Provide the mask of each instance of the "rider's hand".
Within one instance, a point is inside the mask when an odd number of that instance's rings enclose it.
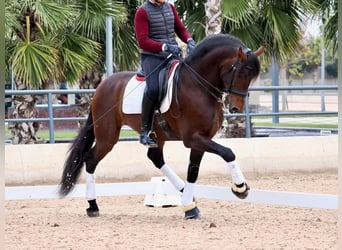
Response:
[[[193,51],[196,46],[196,44],[194,40],[193,39],[189,39],[187,43],[187,55],[188,55]]]
[[[180,47],[176,45],[168,44],[164,44],[163,49],[163,51],[169,52],[173,54],[174,55],[180,56],[178,55],[180,55],[182,51]]]

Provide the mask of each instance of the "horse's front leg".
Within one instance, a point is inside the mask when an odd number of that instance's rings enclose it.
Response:
[[[185,216],[186,219],[196,219],[200,218],[200,212],[195,201],[194,194],[194,189],[196,180],[197,181],[200,165],[204,152],[205,151],[200,151],[192,149],[191,148],[190,155],[190,160],[188,168],[187,177],[187,178],[183,192],[182,199],[182,205],[184,206]]]
[[[227,165],[228,167],[231,172],[233,183],[232,187],[231,188],[232,192],[239,198],[241,199],[245,199],[248,195],[248,190],[249,192],[250,188],[246,182],[243,174],[236,160],[227,163]]]
[[[227,166],[231,172],[232,178],[233,183],[231,189],[234,194],[240,199],[244,199],[248,196],[248,192],[250,188],[247,184],[245,180],[244,176],[236,160],[236,157],[232,150],[217,143],[208,138],[199,136],[194,138],[187,143],[185,143],[185,146],[199,150],[207,152],[216,154],[220,156],[227,162]]]

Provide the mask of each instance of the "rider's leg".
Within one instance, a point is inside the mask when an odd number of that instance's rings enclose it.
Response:
[[[142,108],[141,121],[142,123],[141,128],[140,143],[149,147],[156,147],[158,146],[155,140],[150,137],[150,131],[152,126],[154,114],[158,98],[159,89],[158,88],[158,76],[163,59],[155,56],[147,55],[142,54],[141,61],[142,69],[144,70],[146,82],[146,86],[142,102]]]
[[[153,120],[153,118],[155,110],[155,105],[150,99],[147,95],[146,91],[145,91],[142,102],[142,109],[141,120],[142,124],[141,126],[140,143],[149,147],[156,147],[158,146],[155,140],[149,136],[150,131]]]

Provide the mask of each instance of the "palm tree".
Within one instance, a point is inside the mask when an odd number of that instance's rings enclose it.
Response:
[[[110,5],[107,0],[69,1],[64,0],[56,1],[49,0],[35,1],[31,0],[17,1],[5,0],[6,56],[8,80],[10,69],[12,69],[16,89],[36,89],[45,87],[50,84],[58,86],[59,82],[66,81],[70,84],[74,84],[89,71],[103,71],[103,67],[105,20],[105,16],[112,16],[115,30],[126,22],[126,10],[120,2],[114,0]],[[32,143],[37,142],[36,133],[39,127],[36,122],[18,123],[9,125],[13,136],[13,143]],[[15,109],[13,116],[17,118],[28,118],[37,116],[35,96],[15,97]]]

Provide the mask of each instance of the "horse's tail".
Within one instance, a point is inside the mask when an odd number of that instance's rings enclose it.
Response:
[[[79,132],[79,133],[72,143],[70,147],[68,152],[68,156],[65,162],[62,176],[59,188],[59,194],[63,197],[69,194],[73,190],[74,186],[78,179],[85,161],[85,155],[91,148],[95,139],[93,127],[93,122],[92,113],[90,112],[87,120],[85,125]]]

